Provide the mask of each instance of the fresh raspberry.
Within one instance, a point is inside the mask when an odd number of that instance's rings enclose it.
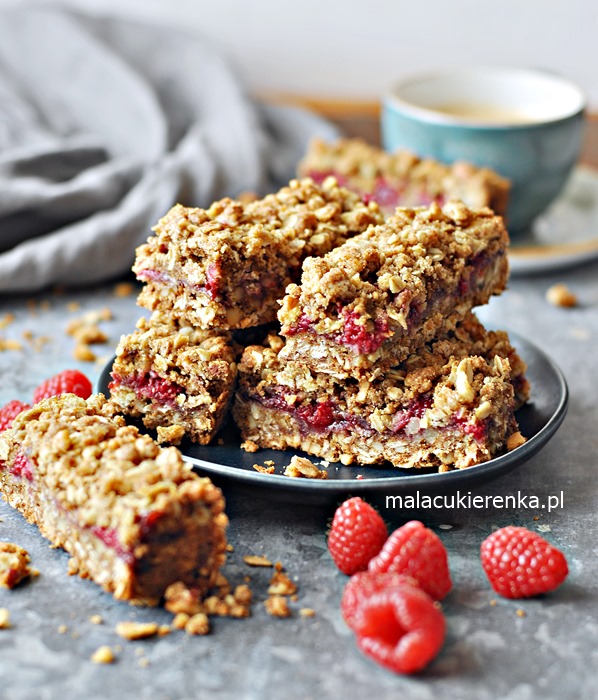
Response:
[[[29,405],[17,400],[12,400],[0,409],[0,432],[12,427],[12,423],[15,417],[23,410],[30,408],[30,405]]]
[[[369,562],[369,570],[375,572],[396,572],[413,577],[419,584],[423,590],[436,600],[441,600],[450,592],[452,585],[448,564],[448,557],[443,544],[436,534],[418,521],[410,521],[392,533],[378,555]]]
[[[358,646],[365,654],[390,670],[401,673],[412,673],[423,669],[438,653],[443,645],[446,629],[445,619],[437,603],[420,588],[406,584],[396,588],[385,588],[363,599],[355,615],[354,624]]]
[[[349,499],[339,506],[335,512],[328,538],[328,549],[335,563],[343,573],[350,575],[367,569],[368,563],[381,549],[388,536],[387,528],[381,516],[373,507],[357,496]]]
[[[554,590],[563,582],[568,573],[568,565],[564,555],[538,534],[521,527],[509,526],[497,530],[483,541],[480,551],[482,566],[494,590],[507,598],[520,598],[533,596]]]
[[[418,583],[411,577],[396,573],[376,573],[369,571],[362,571],[351,576],[344,589],[341,601],[341,612],[346,623],[351,629],[355,629],[355,619],[359,609],[364,600],[370,597],[375,593],[385,589],[396,589],[406,585],[418,587]]]
[[[67,393],[72,393],[82,398],[86,399],[92,394],[92,386],[88,378],[78,370],[65,370],[46,380],[40,384],[34,392],[33,399],[35,404],[45,398]]]

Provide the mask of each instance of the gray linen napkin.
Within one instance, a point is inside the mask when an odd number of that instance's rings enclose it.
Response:
[[[89,284],[113,277],[131,268],[135,247],[146,239],[152,226],[177,201],[190,206],[208,206],[213,200],[248,190],[263,194],[278,188],[293,176],[295,166],[312,135],[332,139],[338,135],[332,125],[305,111],[256,103],[247,96],[233,71],[206,38],[170,28],[148,25],[124,19],[91,17],[62,9],[30,6],[0,10],[0,292],[33,291],[51,284],[70,285]]]

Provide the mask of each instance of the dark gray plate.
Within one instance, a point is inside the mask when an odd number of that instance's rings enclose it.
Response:
[[[515,333],[510,333],[511,341],[528,365],[527,374],[532,386],[532,400],[516,413],[522,434],[529,438],[521,447],[487,462],[466,469],[440,473],[430,470],[409,470],[393,468],[329,465],[327,481],[291,478],[281,475],[292,455],[304,453],[289,451],[278,451],[262,449],[255,453],[247,453],[239,447],[240,439],[235,427],[229,424],[218,434],[221,444],[215,440],[209,446],[199,446],[186,441],[180,447],[186,459],[200,472],[210,476],[223,485],[230,481],[259,489],[263,495],[304,503],[323,504],[343,499],[348,494],[373,498],[419,492],[440,494],[481,484],[503,475],[520,466],[540,450],[553,436],[565,417],[568,400],[568,389],[562,372],[541,350]],[[109,396],[108,386],[112,361],[103,370],[98,381],[97,390]],[[257,463],[262,464],[268,459],[275,463],[275,474],[260,474],[252,466]]]

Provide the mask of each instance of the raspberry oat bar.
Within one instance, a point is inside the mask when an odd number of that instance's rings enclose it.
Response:
[[[510,365],[506,356],[518,358],[504,333],[485,332],[473,316],[454,333],[429,345],[383,375],[343,380],[328,374],[313,372],[302,361],[282,361],[283,340],[271,335],[268,346],[253,346],[246,349],[239,367],[239,386],[233,412],[244,439],[253,441],[261,447],[301,449],[309,454],[346,464],[358,463],[366,465],[387,462],[402,468],[436,467],[441,471],[466,467],[488,460],[504,451],[508,437],[517,430]]]
[[[451,200],[460,200],[472,208],[490,207],[497,214],[503,215],[506,210],[510,188],[509,181],[487,168],[479,168],[465,162],[456,162],[450,166],[431,159],[422,159],[404,149],[390,154],[359,139],[343,139],[331,144],[315,139],[298,167],[298,172],[303,177],[308,176],[321,183],[329,176],[334,176],[339,184],[353,190],[365,198],[375,200],[387,215],[391,215],[397,206],[411,207],[430,204],[435,202],[441,205]]]
[[[184,436],[201,444],[207,444],[217,432],[223,420],[231,398],[236,378],[236,363],[228,332],[195,329],[184,325],[160,312],[155,312],[150,319],[141,318],[134,333],[121,337],[112,369],[112,380],[109,386],[112,403],[124,414],[141,419],[147,428],[157,429],[158,441],[178,444]]]
[[[383,217],[376,203],[364,204],[356,194],[339,187],[332,180],[320,186],[307,179],[300,182],[295,180],[278,192],[248,203],[224,199],[215,203],[207,210],[175,206],[155,227],[155,235],[139,248],[133,269],[139,279],[146,283],[138,299],[139,304],[151,310],[160,310],[180,317],[193,326],[204,328],[236,329],[252,327],[275,320],[278,303],[288,283],[298,278],[301,264],[307,256],[324,254],[374,223],[381,223]]]
[[[498,294],[505,288],[508,275],[507,249],[508,236],[501,218],[486,209],[474,211],[454,201],[441,208],[434,203],[429,209],[400,209],[381,226],[372,227],[321,258],[309,258],[305,261],[300,285],[289,285],[278,316],[287,342],[282,354],[284,360],[300,360],[316,371],[331,373],[339,377],[359,376],[372,370],[383,371],[399,363],[414,351],[440,334],[446,334],[475,306],[486,303],[493,294]]]
[[[118,599],[155,605],[170,584],[179,580],[205,591],[214,584],[225,555],[227,521],[222,494],[209,480],[195,475],[175,447],[161,448],[150,438],[114,415],[114,407],[100,394],[85,400],[70,393],[44,400],[18,416],[11,428],[0,435],[0,486],[3,497],[56,546],[62,547],[71,554],[71,571],[92,579]]]

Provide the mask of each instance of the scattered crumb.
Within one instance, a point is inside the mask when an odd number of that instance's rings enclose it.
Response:
[[[83,362],[96,362],[97,357],[88,344],[80,342],[75,345],[73,352],[73,359]]]
[[[103,624],[104,620],[104,618],[100,615],[92,615],[89,619],[92,625],[99,625]]]
[[[67,310],[70,312],[75,312],[79,310],[80,310],[81,306],[79,302],[72,301],[67,304]]]
[[[171,425],[167,426],[160,426],[157,428],[158,442],[161,443],[165,442],[174,445],[179,445],[185,435],[185,430],[183,426],[179,425]]]
[[[189,614],[182,612],[178,612],[175,616],[172,622],[172,627],[175,629],[184,629],[191,616]]]
[[[243,560],[247,565],[257,567],[272,567],[273,563],[267,558],[263,556],[257,555],[247,555],[243,557]]]
[[[310,459],[299,457],[295,455],[291,459],[291,463],[284,469],[284,475],[295,478],[327,479],[328,475],[326,471],[318,468]]]
[[[268,590],[268,595],[284,595],[289,596],[296,593],[297,587],[296,585],[287,575],[280,571],[276,571],[272,577],[270,583]]]
[[[299,611],[299,615],[302,617],[306,618],[310,618],[314,617],[316,613],[315,612],[312,608],[301,608]]]
[[[241,443],[240,447],[244,450],[249,453],[253,453],[257,452],[259,448],[258,444],[251,440],[245,440],[245,441]]]
[[[135,655],[138,656],[144,656],[145,652],[145,650],[141,647],[137,647],[135,650]]]
[[[264,465],[269,467],[273,467],[275,466],[275,462],[272,460],[265,460],[264,463]]]
[[[242,605],[249,605],[252,600],[252,594],[251,590],[247,584],[241,584],[236,587],[233,595],[236,602]]]
[[[231,553],[234,552],[234,548],[232,544],[228,543],[226,546],[226,551]]]
[[[113,294],[115,297],[122,298],[130,296],[134,293],[135,287],[132,283],[128,282],[122,282],[116,284],[113,289]]]
[[[291,611],[286,597],[279,595],[273,595],[264,601],[265,608],[268,614],[274,617],[283,618],[287,618],[291,616]]]
[[[552,305],[561,307],[570,308],[578,305],[578,299],[565,284],[559,283],[551,286],[546,293],[546,300]]]
[[[186,633],[190,635],[205,635],[209,633],[210,629],[209,617],[204,613],[198,613],[189,618],[184,628]]]
[[[256,463],[252,465],[254,470],[258,471],[259,473],[272,474],[273,474],[275,470],[273,466],[269,466],[267,467]]]
[[[537,530],[540,532],[544,533],[551,532],[551,526],[547,524],[541,524],[537,526]]]
[[[159,625],[159,626],[156,634],[160,637],[166,636],[170,634],[172,630],[170,626],[165,624]]]
[[[533,520],[535,521],[539,521],[540,517],[536,515],[537,516],[533,516]]]
[[[218,438],[217,440],[217,444],[220,446],[222,446],[224,445],[224,441],[223,438]]]
[[[47,300],[42,300],[39,305],[39,308],[44,311],[46,311],[50,310],[51,306],[49,301]]]
[[[12,339],[8,339],[0,338],[0,351],[21,351],[23,348],[22,344],[18,341]]]
[[[60,634],[66,634],[66,633],[68,630],[68,626],[63,624],[62,624],[57,627],[57,632]]]
[[[147,657],[143,657],[138,660],[138,665],[141,667],[145,668],[150,666],[150,661]]]
[[[30,576],[31,572],[30,566],[30,557],[27,551],[18,545],[8,542],[0,542],[0,587],[11,589],[17,586],[21,581]]]
[[[170,585],[165,592],[165,609],[176,615],[178,613],[184,613],[191,616],[202,611],[202,604],[198,590],[190,589],[183,583],[179,581]]]
[[[11,313],[7,313],[0,317],[0,329],[2,329],[6,327],[15,321],[15,316]]]
[[[116,624],[115,632],[121,637],[128,640],[137,640],[157,635],[159,630],[158,624],[154,622],[144,623],[140,623],[129,621],[124,621]]]
[[[511,434],[507,440],[507,450],[511,451],[519,447],[524,444],[528,440],[520,432],[516,432]]]
[[[9,611],[5,608],[0,608],[0,629],[8,629],[11,627]]]
[[[439,527],[439,529],[444,530],[449,530],[453,528],[453,526],[449,524],[440,524]]]
[[[516,611],[516,615],[521,618],[526,617],[526,612],[522,609],[517,609]]]
[[[113,652],[111,648],[106,645],[101,646],[92,654],[91,659],[94,663],[99,664],[107,664],[115,662],[115,657]]]
[[[497,601],[495,599],[491,599],[489,602],[489,605],[493,607],[495,607],[497,605]]]

